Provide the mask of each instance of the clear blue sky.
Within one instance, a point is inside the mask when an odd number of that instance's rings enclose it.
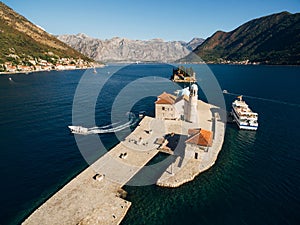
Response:
[[[288,11],[292,13],[300,12],[300,0],[250,0],[246,1],[242,0],[185,0],[185,1],[173,0],[84,0],[3,0],[3,2],[34,23],[39,25],[46,29],[49,33],[56,34],[71,34],[84,33],[90,36],[103,39],[110,38],[117,36],[132,39],[140,39],[145,40],[155,38],[161,38],[165,40],[182,40],[187,41],[194,37],[201,37],[206,38],[212,35],[215,31],[220,30],[229,31],[250,20],[259,17],[283,11]]]

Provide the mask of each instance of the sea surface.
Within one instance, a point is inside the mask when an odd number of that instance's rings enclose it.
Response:
[[[225,89],[230,93],[224,95],[228,111],[237,94],[243,94],[246,101],[254,111],[259,113],[259,128],[256,132],[238,130],[236,124],[227,124],[224,145],[216,163],[212,168],[200,175],[193,181],[175,189],[163,188],[154,185],[142,186],[124,186],[128,193],[127,197],[133,204],[122,223],[124,225],[157,224],[197,224],[201,225],[228,224],[235,225],[248,224],[300,224],[300,122],[299,118],[300,102],[300,67],[292,66],[263,66],[217,65],[192,65],[197,74],[198,82],[200,86],[199,97],[204,100],[211,99],[205,90],[209,87],[219,97],[220,91]],[[91,144],[87,145],[89,149],[82,155],[82,145],[78,146],[74,136],[70,133],[67,127],[75,121],[86,127],[97,126],[106,126],[114,123],[118,126],[128,122],[128,111],[137,115],[142,111],[147,115],[154,116],[154,99],[164,90],[171,92],[178,90],[178,86],[168,81],[172,71],[172,66],[165,64],[135,64],[133,65],[111,65],[99,69],[96,75],[91,70],[59,71],[0,76],[0,176],[1,180],[0,191],[0,224],[19,224],[39,206],[107,150],[114,146],[134,129],[134,125],[118,132],[98,135],[104,147],[99,151],[99,146]],[[212,87],[212,73],[221,87]],[[76,107],[87,113],[81,114]]]

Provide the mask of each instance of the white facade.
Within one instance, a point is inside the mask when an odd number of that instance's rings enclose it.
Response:
[[[194,123],[198,123],[198,112],[197,108],[198,102],[198,86],[195,84],[194,83],[191,87],[189,99],[187,106],[186,119],[188,121]]]
[[[184,97],[184,95],[182,98],[176,99],[176,101],[174,105],[175,113],[176,118],[182,120],[184,119],[183,114],[184,116],[184,106],[186,101],[187,101]]]
[[[175,116],[175,112],[174,105],[168,104],[155,104],[155,118],[162,119],[173,119],[177,118]]]

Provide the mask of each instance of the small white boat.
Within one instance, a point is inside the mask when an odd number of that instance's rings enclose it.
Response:
[[[223,93],[226,94],[229,92],[225,89],[224,91],[223,89]]]
[[[10,80],[8,81],[12,81],[12,78],[11,77],[7,78]]]
[[[146,112],[144,111],[140,111],[139,113],[139,117],[141,120],[144,116],[145,117]]]
[[[93,69],[93,73],[96,74],[97,74],[97,71],[95,67]]]
[[[87,128],[80,126],[68,126],[68,127],[72,133],[77,134],[88,134],[88,130],[89,132],[88,128]]]
[[[242,96],[238,96],[238,99],[233,102],[232,105],[232,114],[234,117],[234,119],[240,129],[251,130],[257,130],[258,126],[258,114],[252,111],[248,106],[244,100],[243,102]]]

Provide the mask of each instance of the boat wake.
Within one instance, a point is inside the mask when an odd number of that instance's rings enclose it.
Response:
[[[8,79],[11,84],[15,84],[16,83],[10,76]]]
[[[94,134],[101,134],[112,133],[120,131],[125,129],[136,124],[138,122],[138,118],[137,120],[136,117],[131,116],[130,120],[127,122],[118,126],[114,127],[115,125],[120,124],[120,122],[114,123],[112,124],[99,127],[85,128],[87,127],[77,126],[68,126],[68,127],[72,133],[77,134],[85,135]]]
[[[291,106],[300,107],[300,105],[298,104],[292,103],[276,100],[263,98],[251,96],[245,95],[241,95],[244,97],[252,99],[257,99],[259,100],[271,102],[279,104],[283,104]],[[223,94],[226,94],[235,96],[239,96],[242,94],[231,93],[226,90],[223,90]]]

